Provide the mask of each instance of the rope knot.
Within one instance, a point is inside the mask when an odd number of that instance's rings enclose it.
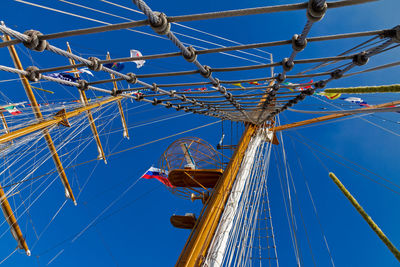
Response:
[[[225,95],[226,93],[227,92],[225,87],[221,86],[218,87],[219,92],[220,92]]]
[[[122,90],[119,90],[115,88],[113,88],[111,92],[111,95],[115,97],[116,96],[120,95],[122,92]]]
[[[367,64],[369,60],[369,58],[366,52],[362,52],[358,54],[353,57],[353,63],[358,66],[361,66]]]
[[[286,71],[290,71],[292,70],[294,66],[294,62],[293,61],[289,61],[289,58],[284,58],[281,63],[283,67],[284,70]]]
[[[203,66],[203,67],[205,70],[205,72],[200,72],[200,73],[204,78],[208,78],[210,77],[212,72],[210,67],[206,65]]]
[[[190,47],[187,47],[186,51],[189,53],[187,54],[183,52],[182,53],[183,57],[189,62],[194,62],[197,58],[196,50],[192,46],[188,46]]]
[[[90,65],[88,65],[88,68],[94,71],[101,71],[103,67],[104,66],[100,63],[100,59],[96,57],[89,57],[88,60],[91,61]]]
[[[149,21],[150,25],[155,32],[161,35],[165,35],[169,33],[170,31],[171,25],[168,21],[166,14],[159,12],[154,11],[153,14],[159,18],[158,23],[152,23],[151,20]]]
[[[79,90],[84,91],[88,90],[89,85],[87,81],[85,80],[78,80],[77,82],[79,85],[77,87]]]
[[[278,83],[280,83],[284,82],[285,78],[286,80],[286,75],[282,73],[279,73],[279,74],[275,76],[275,80],[276,79]]]
[[[307,39],[302,40],[300,39],[300,35],[296,34],[294,34],[292,38],[292,46],[293,50],[299,52],[303,50],[307,45]]]
[[[177,104],[175,108],[178,112],[179,111],[183,108],[182,106],[178,104],[178,106]]]
[[[136,99],[134,100],[139,101],[140,101],[144,99],[144,98],[143,94],[139,94],[137,96],[136,94]]]
[[[298,101],[295,97],[295,99],[292,99],[287,102],[287,106],[291,107],[295,105],[295,103],[296,105]]]
[[[158,92],[159,90],[159,89],[156,83],[153,83],[152,86],[151,90],[155,92]]]
[[[24,46],[32,50],[40,52],[44,51],[47,47],[48,46],[48,42],[45,40],[40,40],[39,36],[40,36],[44,35],[40,32],[35,30],[28,30],[23,33],[28,36],[29,36],[29,40],[23,42]]]
[[[300,100],[304,100],[306,98],[307,92],[306,91],[308,90],[304,91],[303,91],[298,95],[295,97],[298,98]]]
[[[136,84],[137,82],[137,78],[135,74],[130,72],[130,73],[125,74],[130,77],[129,78],[128,80],[127,78],[127,82],[132,84]]]
[[[314,93],[315,89],[322,89],[326,86],[327,82],[323,80],[322,80],[318,81],[318,82],[314,84],[314,89],[310,88],[310,89],[306,91],[310,91],[314,92],[312,94]]]
[[[331,77],[334,79],[339,79],[343,77],[343,73],[341,69],[338,69],[330,73]]]
[[[25,76],[29,81],[34,82],[38,82],[42,77],[41,73],[40,73],[38,68],[34,66],[28,66],[25,71],[28,73]]]
[[[175,90],[171,90],[170,92],[169,90],[169,94],[171,97],[175,97],[176,95],[176,91]]]
[[[213,79],[216,81],[214,82],[213,83],[213,88],[214,86],[217,90],[219,88],[220,84],[220,82],[218,78]]]
[[[162,101],[156,98],[154,98],[152,104],[152,105],[156,105],[162,103]]]
[[[171,108],[172,106],[171,101],[170,103],[169,101],[165,103],[165,107],[167,108]]]
[[[312,22],[316,22],[321,20],[324,16],[327,10],[327,4],[325,0],[309,0],[308,4],[307,13],[307,18]]]
[[[228,92],[228,93],[225,94],[225,96],[229,101],[233,101],[233,95],[232,94]]]

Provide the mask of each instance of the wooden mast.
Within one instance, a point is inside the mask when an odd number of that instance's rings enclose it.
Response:
[[[248,124],[235,152],[230,161],[222,176],[218,182],[213,193],[206,204],[207,206],[201,218],[197,222],[175,266],[199,266],[204,258],[212,240],[220,218],[224,209],[224,205],[227,200],[238,171],[249,143],[253,134],[255,133],[257,126],[253,124]]]
[[[206,207],[201,217],[196,223],[176,264],[177,267],[184,267],[200,266],[204,261],[205,257],[213,238],[224,209],[225,204],[229,198],[230,192],[235,180],[248,146],[251,140],[251,138],[257,130],[258,126],[254,124],[247,124],[246,128],[238,144],[234,154],[230,160],[222,176],[218,181],[211,196],[206,203]],[[264,105],[268,93],[266,93],[259,102],[258,106]],[[273,68],[271,68],[271,76],[273,76]],[[273,61],[272,54],[271,55],[271,62]],[[269,85],[271,86],[273,82],[271,81]],[[260,120],[261,113],[259,117]]]
[[[224,209],[225,204],[235,179],[251,137],[255,133],[257,126],[249,123],[241,139],[235,152],[222,176],[218,182],[212,195],[206,204],[206,207],[202,216],[196,223],[176,264],[177,267],[186,266],[184,267],[200,266],[205,258],[206,254],[216,230],[220,218]],[[289,124],[270,128],[269,130],[273,132],[280,131],[296,127],[333,119],[353,115],[348,113],[342,113],[340,114],[335,114]],[[393,101],[395,102],[386,103],[369,107],[370,108],[375,108],[391,106],[400,104],[400,101]],[[264,101],[264,97],[260,102],[260,104]]]
[[[97,145],[98,153],[99,151],[98,159],[103,160],[107,165],[107,162],[101,142],[98,133],[97,128],[94,121],[93,116],[90,110],[88,110],[87,113],[88,118],[93,135]],[[86,93],[82,90],[78,90],[80,94],[80,98],[83,105],[88,105],[88,101],[86,95]],[[73,67],[74,74],[76,78],[79,78],[80,76],[77,69]],[[67,52],[72,53],[69,43],[67,41]],[[71,65],[75,65],[75,60],[70,58],[69,61]]]
[[[47,129],[43,129],[43,134],[51,154],[61,180],[65,189],[65,195],[73,201],[76,206],[77,204],[69,183],[67,177],[60,159],[52,139]],[[25,76],[19,75],[27,96],[29,100],[36,118],[38,121],[42,121],[43,117],[36,99],[29,82]],[[20,70],[24,70],[15,48],[12,44],[11,46],[8,46],[9,51],[13,61],[16,68]],[[8,35],[4,35],[3,38],[4,41],[9,41],[12,39]]]

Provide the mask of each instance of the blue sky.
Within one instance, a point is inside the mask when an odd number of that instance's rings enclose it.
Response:
[[[37,244],[32,250],[32,257],[15,254],[3,263],[6,266],[170,266],[174,264],[189,234],[187,230],[175,229],[170,225],[169,218],[172,214],[199,213],[201,205],[175,197],[156,181],[136,180],[152,165],[157,165],[159,156],[175,138],[170,138],[109,157],[107,166],[100,162],[94,162],[66,171],[77,195],[85,182],[76,208],[69,202],[65,204],[61,185],[57,179],[30,210],[30,219],[27,215],[20,220],[29,245]],[[399,184],[399,168],[397,156],[399,149],[399,113],[362,117],[369,122],[358,118],[285,132],[283,136],[288,159],[295,183],[298,200],[294,205],[298,226],[298,235],[304,267],[313,265],[306,234],[302,227],[298,207],[301,209],[317,266],[330,266],[330,261],[304,180],[308,183],[336,266],[396,266],[396,260],[329,179],[327,170],[335,172],[396,246],[400,246],[399,216],[395,210],[400,196],[314,151],[327,167],[326,170],[297,133],[329,149],[328,155],[336,159],[335,152],[381,176]],[[198,115],[192,115],[125,100],[124,105],[130,130],[131,140],[122,140],[122,132],[108,133],[121,128],[119,118],[98,120],[107,154],[136,146],[215,121],[216,119]],[[293,34],[301,32],[306,21],[304,11],[300,11],[185,23],[185,25],[242,43],[254,43],[290,39]],[[95,56],[103,58],[108,50],[113,57],[128,57],[130,48],[139,50],[145,55],[177,51],[170,41],[126,30],[52,40],[51,44],[61,48],[69,41],[74,52],[84,57]],[[324,19],[313,26],[309,36],[316,36],[393,28],[398,24],[398,0],[385,0],[360,6],[329,10]],[[22,32],[29,28],[48,33],[102,25],[100,23],[27,5],[16,1],[4,0],[2,4],[2,18],[7,26]],[[272,171],[269,180],[270,198],[280,266],[294,266],[295,262],[278,178],[275,166],[282,163],[271,160]],[[168,16],[298,2],[294,1],[186,1],[147,1],[153,10],[164,11]],[[366,38],[311,43],[297,58],[301,59],[334,56],[363,42]],[[334,81],[327,87],[390,84],[398,83],[399,67]],[[127,64],[125,72],[131,71],[139,74],[196,69],[182,58],[148,60],[143,68],[137,70],[134,64]],[[18,44],[18,51],[24,66],[35,65],[42,68],[69,64],[66,59],[46,51],[42,53],[32,52]],[[31,2],[109,23],[125,22],[124,18],[119,18],[74,6],[65,2],[29,0]],[[78,99],[77,89],[42,82],[42,88],[54,91],[54,95],[36,91],[39,102]],[[246,66],[255,62],[220,54],[199,56],[200,63],[214,67]],[[99,1],[69,1],[133,20],[142,20],[145,16]],[[25,101],[24,91],[18,81],[2,82],[17,76],[0,72],[0,91],[13,102]],[[221,122],[181,136],[198,136],[214,145],[221,138]],[[216,77],[223,79],[253,78],[267,76],[269,69],[243,72],[217,73]],[[174,25],[173,31],[222,45],[232,45],[226,41]],[[201,75],[150,79],[145,82],[170,83],[203,81]],[[396,61],[400,53],[395,49],[371,59],[367,67]],[[16,243],[8,232],[0,240],[0,261],[13,251]],[[362,96],[370,105],[399,99],[397,94],[373,95]],[[225,122],[224,127],[228,142],[238,140],[237,126],[240,132],[243,128],[235,123]],[[281,124],[314,117],[287,111],[280,116]],[[309,98],[297,108],[315,110],[329,105],[315,98]],[[262,50],[271,52],[276,60],[290,56],[290,45]],[[96,158],[97,153],[93,141],[73,164]],[[268,54],[249,50],[260,58],[235,52],[231,54],[264,63]],[[216,46],[178,35],[183,42],[207,48]],[[12,66],[7,49],[1,48],[1,65]],[[40,175],[53,169],[52,162],[47,162],[35,174]],[[112,0],[112,2],[137,10],[131,1]],[[330,102],[345,108],[356,108],[339,100]],[[182,116],[144,126],[142,124],[178,115]],[[99,73],[91,80],[108,78],[105,74]],[[47,229],[46,226],[61,207],[63,207]],[[44,233],[36,243],[35,231]],[[293,73],[303,70],[305,66],[295,66]],[[153,34],[148,27],[135,29]],[[90,136],[90,131],[86,130],[80,137]],[[65,147],[62,152],[66,153],[74,147]],[[310,143],[312,147],[322,151],[317,145]],[[354,167],[360,172],[366,174],[365,170]],[[111,107],[108,112],[116,111],[116,107]],[[111,90],[111,84],[103,87]],[[10,177],[1,177],[3,182]],[[68,162],[68,155],[62,159]],[[8,230],[3,224],[1,230]]]

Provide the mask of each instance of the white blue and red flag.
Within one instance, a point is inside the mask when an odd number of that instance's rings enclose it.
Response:
[[[163,183],[165,185],[169,187],[173,187],[169,181],[168,178],[168,173],[163,172],[161,169],[153,167],[150,167],[142,176],[141,178],[148,179],[156,179]]]

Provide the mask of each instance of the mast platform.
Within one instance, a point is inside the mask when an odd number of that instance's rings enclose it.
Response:
[[[168,178],[171,184],[176,187],[193,187],[210,188],[214,188],[219,179],[223,173],[223,169],[174,169],[169,172]]]

